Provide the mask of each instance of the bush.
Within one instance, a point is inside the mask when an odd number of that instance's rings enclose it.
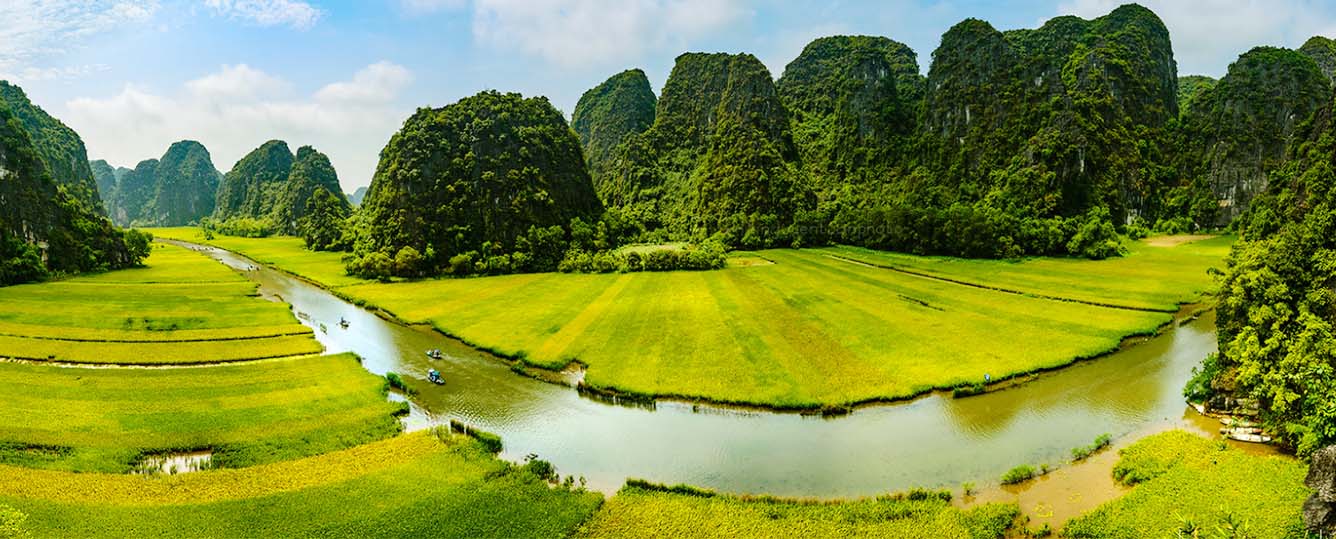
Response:
[[[394,372],[387,372],[385,375],[386,382],[389,388],[393,388],[408,394],[412,394],[413,390],[409,387],[400,375]]]
[[[1037,471],[1033,466],[1027,465],[1020,465],[1010,470],[1003,475],[1000,482],[1005,485],[1016,484],[1032,479],[1037,475]]]
[[[1071,449],[1073,462],[1078,462],[1109,446],[1112,439],[1110,434],[1106,433],[1096,437],[1092,444]]]
[[[406,277],[413,277],[421,274],[424,259],[417,249],[411,246],[405,246],[398,251],[393,260],[393,271],[395,275]]]

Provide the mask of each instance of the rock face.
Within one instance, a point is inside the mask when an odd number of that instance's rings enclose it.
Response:
[[[1313,59],[1329,82],[1336,82],[1336,41],[1322,36],[1314,36],[1305,42],[1297,51]]]
[[[122,226],[181,226],[196,222],[212,213],[217,189],[221,176],[212,163],[210,155],[206,148],[198,142],[186,140],[174,143],[161,158],[142,161],[133,169],[113,170],[104,160],[91,163],[111,219]],[[113,183],[109,189],[102,186],[108,179]]]
[[[580,139],[596,190],[601,191],[609,182],[608,176],[614,151],[627,137],[643,132],[654,123],[656,98],[644,73],[639,69],[631,69],[615,75],[582,95],[573,112],[571,126]]]
[[[422,271],[434,272],[451,257],[468,252],[509,252],[517,249],[517,241],[533,227],[569,227],[573,218],[594,222],[602,210],[585,166],[579,140],[561,115],[545,97],[525,98],[518,94],[486,91],[439,109],[421,108],[406,121],[381,152],[381,160],[360,211],[367,228],[355,247],[360,257],[380,252],[392,256],[408,247],[427,256]]]
[[[1257,47],[1240,56],[1215,86],[1204,90],[1194,99],[1184,115],[1184,123],[1191,146],[1190,153],[1194,161],[1189,164],[1189,174],[1204,178],[1219,204],[1218,224],[1226,224],[1247,209],[1253,197],[1267,187],[1269,174],[1288,159],[1296,128],[1308,119],[1331,95],[1330,83],[1313,60],[1301,52],[1271,47]]]
[[[1324,537],[1336,534],[1336,444],[1321,449],[1314,453],[1305,482],[1306,486],[1314,490],[1314,494],[1307,499],[1303,507],[1303,521],[1309,531]]]
[[[992,198],[1026,206],[1028,215],[1074,215],[1096,206],[1107,206],[1116,221],[1152,210],[1155,191],[1161,187],[1148,173],[1156,163],[1139,149],[1147,139],[1161,136],[1166,123],[1177,116],[1177,73],[1168,31],[1155,13],[1134,4],[1121,6],[1107,15],[1090,21],[1070,16],[1052,18],[1039,29],[999,32],[987,23],[970,18],[945,33],[928,75],[923,131],[932,161],[926,167],[969,202],[993,192]],[[1012,185],[1024,185],[1033,177],[1051,177],[1041,190],[1016,192]]]
[[[699,239],[718,233],[731,245],[757,247],[782,243],[799,210],[812,204],[806,181],[801,180],[787,112],[764,65],[752,55],[689,53],[679,56],[658,100],[653,126],[641,134],[629,137],[617,150],[616,167],[601,190],[605,203],[621,210],[650,229],[664,229],[676,237]]]
[[[12,114],[22,123],[31,140],[32,145],[51,178],[59,185],[64,186],[71,195],[99,213],[105,213],[102,202],[98,196],[97,186],[89,163],[85,146],[76,132],[31,102],[21,88],[0,80],[0,98],[7,102]]]
[[[833,191],[850,180],[850,176],[874,177],[883,175],[888,167],[900,160],[896,154],[903,138],[916,130],[916,117],[923,92],[923,82],[914,51],[907,46],[884,37],[862,36],[833,36],[818,39],[808,44],[798,58],[789,63],[776,85],[780,96],[793,118],[795,140],[802,160],[822,192]]]

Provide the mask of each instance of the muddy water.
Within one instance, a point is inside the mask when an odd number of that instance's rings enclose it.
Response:
[[[1193,427],[1180,393],[1192,367],[1215,348],[1214,319],[1210,314],[1105,358],[1064,369],[1010,389],[962,399],[933,395],[903,404],[862,408],[847,416],[832,418],[733,410],[679,403],[660,403],[652,409],[618,406],[583,398],[572,388],[516,376],[504,362],[423,328],[412,328],[389,322],[298,279],[265,267],[244,273],[261,284],[261,291],[292,304],[330,352],[353,351],[363,357],[366,369],[378,374],[393,371],[408,376],[419,391],[413,422],[416,426],[458,419],[499,435],[506,441],[503,456],[517,461],[531,452],[554,463],[560,473],[586,476],[591,487],[611,493],[630,476],[665,483],[685,483],[729,492],[824,498],[874,495],[918,486],[956,488],[967,481],[985,488],[1016,464],[1063,463],[1073,447],[1085,445],[1106,431],[1124,440],[1133,434],[1176,426]],[[232,252],[212,251],[213,256],[239,270],[257,265]],[[426,382],[428,369],[439,369],[448,383],[440,387]],[[424,350],[441,348],[444,359],[430,360]],[[341,316],[351,323],[347,329],[338,327]]]

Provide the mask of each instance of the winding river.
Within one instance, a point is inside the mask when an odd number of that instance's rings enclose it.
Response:
[[[965,482],[988,485],[1016,464],[1065,463],[1071,448],[1087,444],[1102,432],[1119,437],[1178,426],[1193,428],[1194,414],[1180,395],[1193,366],[1216,347],[1212,312],[1114,354],[1050,373],[1015,387],[961,400],[935,394],[906,403],[863,407],[848,415],[832,418],[738,410],[662,401],[651,409],[613,405],[580,396],[574,388],[515,375],[505,362],[425,328],[409,327],[382,319],[315,286],[231,252],[204,247],[211,256],[239,270],[260,284],[260,293],[290,303],[330,352],[355,351],[374,374],[392,371],[421,380],[410,429],[456,418],[503,437],[503,457],[516,461],[532,453],[555,464],[560,474],[585,476],[591,488],[613,493],[629,476],[669,484],[683,483],[729,492],[824,498],[876,495],[918,486],[955,488]],[[439,369],[448,383],[438,387],[424,381],[429,368]],[[429,361],[423,351],[439,347],[446,357]],[[351,323],[345,330],[337,324],[342,317]]]

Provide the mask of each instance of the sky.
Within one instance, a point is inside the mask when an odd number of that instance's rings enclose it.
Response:
[[[623,69],[643,68],[657,92],[679,54],[687,51],[752,53],[764,62],[776,79],[812,38],[838,34],[884,35],[913,47],[925,74],[943,32],[966,17],[981,18],[1001,30],[1036,27],[1055,15],[1101,16],[1122,3],[1116,0],[931,1],[927,0],[808,1],[684,0],[0,0],[0,77],[21,85],[35,103],[80,132],[92,158],[131,168],[141,160],[159,157],[173,141],[198,139],[210,150],[215,166],[225,172],[246,153],[270,139],[286,140],[293,149],[308,144],[329,155],[347,192],[370,183],[383,145],[418,106],[440,107],[487,88],[545,96],[568,117],[583,92]],[[1319,0],[1143,0],[1169,27],[1180,74],[1222,75],[1238,55],[1259,44],[1295,48],[1312,35],[1336,36],[1336,3]]]

